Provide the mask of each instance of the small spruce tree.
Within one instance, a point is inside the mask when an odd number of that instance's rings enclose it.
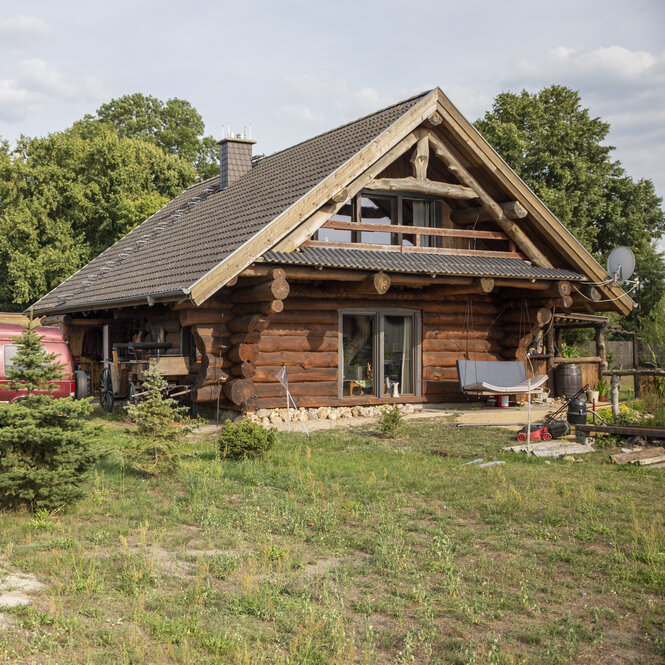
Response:
[[[23,334],[15,340],[19,349],[13,359],[13,367],[7,370],[11,390],[26,390],[25,396],[10,404],[0,404],[0,507],[12,509],[24,505],[31,509],[55,509],[81,496],[87,471],[96,460],[96,455],[92,447],[94,429],[86,419],[93,409],[88,400],[54,399],[50,393],[52,382],[61,375],[62,366],[55,362],[55,356],[46,352],[31,316]]]
[[[187,416],[187,406],[179,406],[176,399],[166,396],[167,382],[161,372],[153,362],[143,374],[142,392],[146,392],[137,403],[126,405],[125,410],[130,420],[137,423],[139,437],[131,442],[126,450],[133,466],[141,472],[151,475],[174,468],[180,454],[177,445],[177,440],[182,432],[190,430],[198,424]]]
[[[24,390],[30,395],[39,390],[45,390],[52,391],[55,386],[53,382],[61,376],[63,367],[62,363],[56,363],[56,355],[48,353],[42,343],[43,337],[37,333],[38,324],[33,320],[32,311],[21,336],[13,339],[17,344],[17,351],[13,358],[11,367],[7,368],[5,373],[11,390],[19,391]]]

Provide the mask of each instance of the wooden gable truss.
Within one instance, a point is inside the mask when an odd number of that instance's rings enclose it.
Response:
[[[583,289],[594,301],[611,300],[625,314],[632,310],[632,301],[617,285],[603,283],[608,277],[601,267],[461,115],[440,90],[436,89],[426,96],[369,145],[358,153],[193,285],[189,296],[197,306],[256,261],[267,251],[292,252],[303,246],[317,246],[320,242],[310,238],[321,227],[344,229],[351,223],[330,220],[351,199],[363,190],[390,192],[398,191],[434,195],[466,205],[452,208],[450,218],[456,228],[436,229],[428,228],[426,233],[408,226],[408,234],[507,241],[508,251],[437,249],[421,247],[374,247],[386,251],[408,251],[449,253],[524,258],[540,267],[565,266],[586,274],[591,282],[603,285],[598,288],[589,285]],[[409,156],[412,173],[404,177],[389,177],[384,174],[398,160]],[[440,164],[449,182],[427,176],[434,161]],[[495,229],[463,229],[458,227],[490,222]],[[379,230],[375,225],[368,229],[354,223],[353,230]],[[393,226],[389,229],[394,232],[407,231]]]

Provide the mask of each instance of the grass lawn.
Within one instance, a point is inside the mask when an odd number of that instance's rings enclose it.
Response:
[[[665,471],[611,466],[608,451],[598,451],[579,462],[543,461],[500,451],[515,435],[485,428],[457,428],[444,422],[410,421],[396,439],[380,439],[373,424],[351,430],[316,432],[310,441],[300,434],[280,434],[278,443],[262,462],[218,461],[213,441],[202,438],[182,445],[191,453],[172,476],[145,479],[123,464],[116,441],[132,431],[107,420],[102,438],[112,451],[91,476],[89,498],[53,515],[0,513],[0,555],[3,566],[34,575],[45,585],[30,607],[4,609],[0,617],[12,625],[0,630],[0,663],[199,663],[461,663],[661,663],[665,661],[665,532],[662,512],[665,496]],[[433,448],[507,460],[504,465],[484,469],[463,464],[467,459],[434,455]]]

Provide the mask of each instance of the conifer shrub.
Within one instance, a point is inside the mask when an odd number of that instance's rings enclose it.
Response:
[[[275,428],[266,429],[259,424],[246,420],[234,423],[227,419],[223,425],[222,432],[218,440],[220,454],[222,458],[238,460],[239,459],[254,459],[261,458],[276,442],[276,432]]]
[[[397,404],[393,404],[382,409],[379,417],[378,426],[382,434],[387,437],[394,437],[402,427],[403,423],[403,416]]]
[[[138,436],[128,441],[125,450],[131,464],[139,472],[150,475],[172,470],[183,455],[178,443],[183,434],[199,426],[199,421],[188,417],[188,407],[179,405],[177,400],[167,395],[168,383],[154,362],[143,374],[143,382],[141,390],[144,394],[137,403],[126,405],[125,410],[130,420],[138,425]]]
[[[16,338],[17,352],[13,360],[14,366],[6,371],[11,390],[26,390],[26,396],[10,404],[0,404],[0,509],[14,509],[24,505],[32,510],[52,510],[83,496],[87,472],[98,457],[94,449],[95,429],[87,420],[93,408],[89,401],[70,398],[55,399],[47,392],[53,389],[53,382],[61,373],[61,366],[55,362],[55,354],[47,354],[32,318],[26,326],[23,334]]]

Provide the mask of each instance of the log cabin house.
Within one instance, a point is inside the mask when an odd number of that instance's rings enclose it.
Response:
[[[524,359],[535,334],[542,330],[552,339],[552,313],[631,312],[633,302],[437,88],[406,100],[264,158],[252,160],[252,141],[235,135],[220,141],[220,176],[192,186],[33,305],[35,312],[64,327],[75,357],[97,386],[103,368],[117,360],[117,350],[133,340],[152,340],[167,349],[159,362],[171,381],[186,387],[193,400],[243,411],[284,406],[284,390],[275,376],[282,366],[287,366],[291,391],[299,406],[330,406],[461,401],[455,361],[464,357],[480,360]],[[128,393],[122,377],[113,376],[115,398]],[[551,354],[540,358],[550,371],[556,362]],[[604,344],[600,338],[598,360],[602,365]]]

